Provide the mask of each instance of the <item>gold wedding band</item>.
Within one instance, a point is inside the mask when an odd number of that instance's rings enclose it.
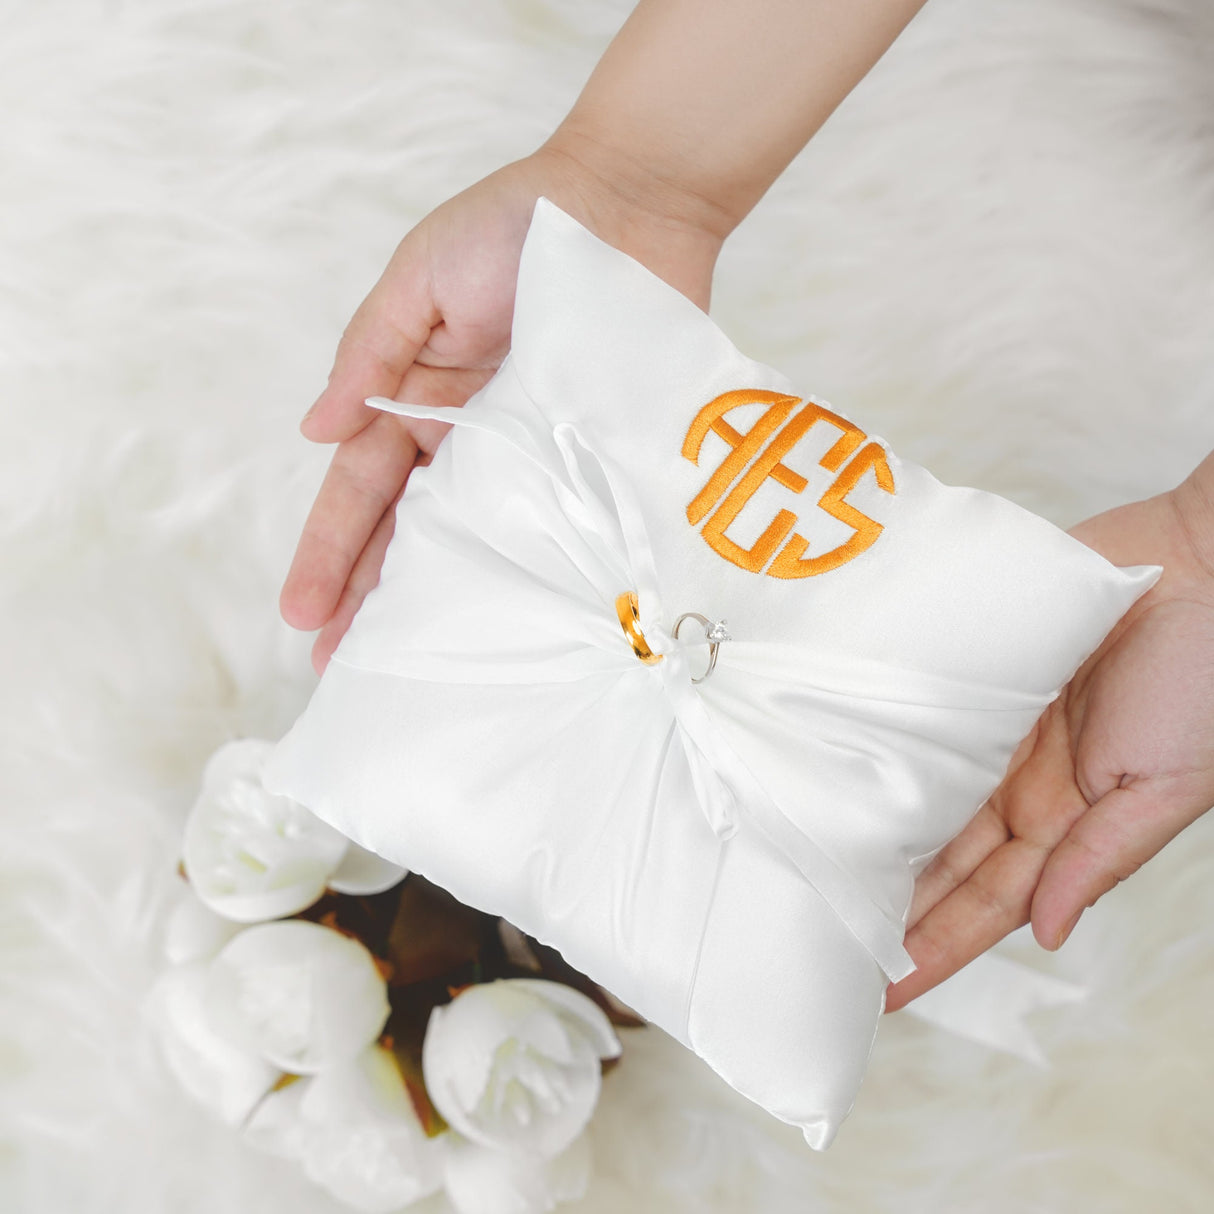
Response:
[[[656,654],[652,651],[641,630],[639,620],[639,601],[635,592],[628,591],[617,596],[615,604],[620,624],[635,656],[644,664],[653,665],[662,661],[664,655]]]

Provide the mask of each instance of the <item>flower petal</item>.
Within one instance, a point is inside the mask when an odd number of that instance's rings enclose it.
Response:
[[[514,980],[521,988],[533,990],[547,1000],[560,1005],[564,1017],[572,1018],[594,1046],[600,1058],[614,1058],[621,1054],[622,1046],[606,1014],[591,998],[563,983],[556,983],[542,979],[521,978]]]
[[[290,920],[254,925],[233,939],[211,963],[206,990],[207,1011],[216,1029],[235,1044],[255,1052],[287,1071],[308,1075],[339,1059],[350,1059],[377,1038],[389,1013],[385,984],[368,950],[358,941],[310,921]]]
[[[592,1167],[591,1153],[586,1135],[580,1135],[558,1156],[546,1159],[523,1152],[498,1150],[472,1142],[451,1132],[445,1156],[445,1182],[448,1196],[459,1214],[538,1214],[552,1210],[561,1202],[581,1199],[587,1190]]]
[[[382,892],[393,887],[408,875],[409,871],[350,840],[339,865],[327,880],[328,887],[338,893],[367,895]]]
[[[367,1214],[390,1214],[442,1188],[444,1141],[427,1138],[414,1111],[390,1052],[375,1044],[352,1059],[344,1060],[272,1094],[251,1118],[246,1133],[254,1144],[270,1150],[285,1151],[302,1163],[306,1176],[344,1203]]]
[[[205,994],[208,965],[202,961],[170,968],[159,977],[149,993],[144,1010],[161,1044],[167,1064],[189,1095],[229,1124],[239,1124],[280,1077],[279,1070],[251,1051],[237,1047],[214,1030],[205,1011]]]
[[[601,1088],[600,1032],[584,1028],[595,1015],[607,1020],[592,1001],[560,984],[528,979],[509,979],[468,987],[449,1004],[432,1012],[423,1044],[422,1061],[428,1094],[449,1125],[466,1138],[492,1148],[529,1151],[544,1157],[554,1157],[581,1133],[592,1114]]]
[[[284,1158],[299,1160],[306,1154],[305,1131],[300,1109],[310,1079],[295,1077],[283,1086],[269,1093],[257,1106],[242,1128],[242,1133],[246,1141],[260,1150]]]
[[[477,1133],[476,1126],[467,1116],[465,1110],[475,1106],[484,1094],[491,1074],[496,1041],[491,1032],[477,1033],[475,1023],[467,1025],[465,1016],[452,1021],[452,1009],[467,992],[463,992],[452,1004],[436,1007],[431,1011],[422,1047],[422,1062],[425,1085],[433,1103],[448,1123],[466,1133]]]
[[[273,745],[260,739],[244,739],[227,744],[213,755],[204,772],[202,789],[187,821],[182,856],[185,870],[198,897],[219,915],[241,922],[254,922],[296,913],[315,902],[323,892],[328,877],[339,865],[346,850],[346,838],[294,800],[269,793],[261,783],[261,771]]]

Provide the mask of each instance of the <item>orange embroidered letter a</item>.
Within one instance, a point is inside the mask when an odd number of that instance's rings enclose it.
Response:
[[[686,509],[688,520],[693,526],[709,515],[701,534],[717,553],[741,568],[758,573],[771,561],[768,575],[784,578],[801,578],[836,568],[871,545],[884,528],[843,500],[865,470],[872,466],[879,487],[892,494],[895,487],[884,450],[879,443],[869,442],[839,474],[817,503],[829,514],[856,531],[849,541],[817,557],[801,559],[810,541],[792,531],[798,520],[793,512],[782,508],[749,550],[742,547],[723,534],[763,482],[769,478],[799,495],[809,482],[781,461],[814,424],[821,420],[839,429],[841,435],[818,462],[822,468],[835,473],[861,446],[867,435],[851,422],[812,402],[793,413],[801,398],[761,389],[738,389],[720,395],[699,411],[687,434],[681,454],[696,464],[709,429],[733,448]],[[723,419],[728,411],[749,404],[767,404],[768,408],[744,435]]]

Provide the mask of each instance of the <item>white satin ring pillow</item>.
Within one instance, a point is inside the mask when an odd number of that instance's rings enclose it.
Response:
[[[378,586],[367,597],[305,711],[274,752],[264,779],[367,848],[432,879],[472,906],[508,917],[701,1056],[735,1088],[824,1148],[853,1104],[873,1043],[887,984],[914,969],[901,943],[915,873],[973,814],[998,783],[1015,748],[1073,672],[1159,574],[1157,568],[1118,569],[1047,522],[988,492],[944,486],[844,416],[738,352],[705,313],[541,198],[521,256],[510,357],[461,411],[374,400],[378,408],[455,423],[430,464],[411,473]],[[687,612],[726,626],[710,676],[705,631]]]

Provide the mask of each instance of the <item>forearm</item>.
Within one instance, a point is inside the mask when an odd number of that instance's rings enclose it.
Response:
[[[688,217],[723,241],[895,39],[926,0],[641,0],[598,64],[573,109],[546,147],[623,180],[624,188],[659,194],[658,204],[688,210]]]

